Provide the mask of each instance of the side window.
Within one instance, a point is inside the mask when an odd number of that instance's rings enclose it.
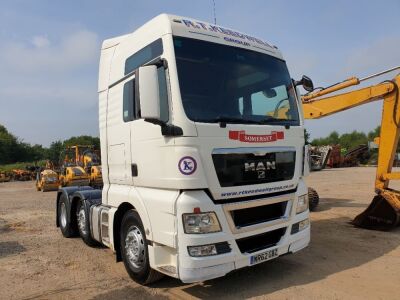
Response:
[[[135,118],[135,79],[132,79],[124,84],[123,91],[123,118],[124,122],[128,122],[134,120]]]
[[[169,119],[169,111],[168,98],[168,94],[166,78],[166,73],[164,67],[160,67],[157,69],[158,73],[159,90],[160,102],[160,117],[161,121],[167,122]]]
[[[130,73],[140,66],[146,63],[159,56],[163,53],[163,49],[162,40],[158,39],[129,57],[126,59],[125,66],[125,70],[124,74],[126,75]]]

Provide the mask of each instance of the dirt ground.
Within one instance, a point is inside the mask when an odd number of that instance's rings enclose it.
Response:
[[[310,246],[301,252],[276,259],[259,265],[234,272],[222,278],[198,284],[184,284],[172,278],[166,278],[150,287],[141,287],[130,280],[122,263],[115,263],[115,258],[111,251],[105,248],[90,248],[83,243],[80,238],[64,239],[55,225],[55,192],[36,192],[33,182],[22,182],[0,183],[0,299],[90,299],[210,298],[322,299],[400,299],[400,228],[390,232],[377,232],[354,228],[349,221],[366,207],[373,197],[374,168],[348,168],[327,170],[313,173],[308,180],[309,184],[317,190],[322,198],[318,211],[312,213],[312,238]]]

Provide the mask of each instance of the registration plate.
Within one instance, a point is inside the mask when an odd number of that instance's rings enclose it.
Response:
[[[276,248],[277,249],[272,249],[262,253],[254,255],[250,257],[250,264],[252,265],[256,264],[269,260],[278,256],[278,249]]]

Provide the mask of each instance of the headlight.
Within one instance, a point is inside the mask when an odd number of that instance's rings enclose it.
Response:
[[[297,214],[301,213],[307,210],[308,208],[309,202],[308,198],[308,194],[306,194],[298,197],[298,199],[296,211]]]
[[[184,229],[185,233],[191,234],[204,233],[210,233],[222,231],[217,217],[214,212],[208,212],[206,213],[183,214],[183,221]]]

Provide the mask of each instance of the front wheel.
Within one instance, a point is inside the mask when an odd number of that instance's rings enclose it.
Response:
[[[121,226],[120,246],[123,262],[128,273],[133,280],[143,285],[149,284],[160,279],[163,275],[150,267],[148,255],[148,245],[142,223],[137,212],[133,210],[129,210],[124,215]]]
[[[309,206],[310,211],[315,211],[319,203],[319,196],[317,192],[312,188],[308,188]]]

